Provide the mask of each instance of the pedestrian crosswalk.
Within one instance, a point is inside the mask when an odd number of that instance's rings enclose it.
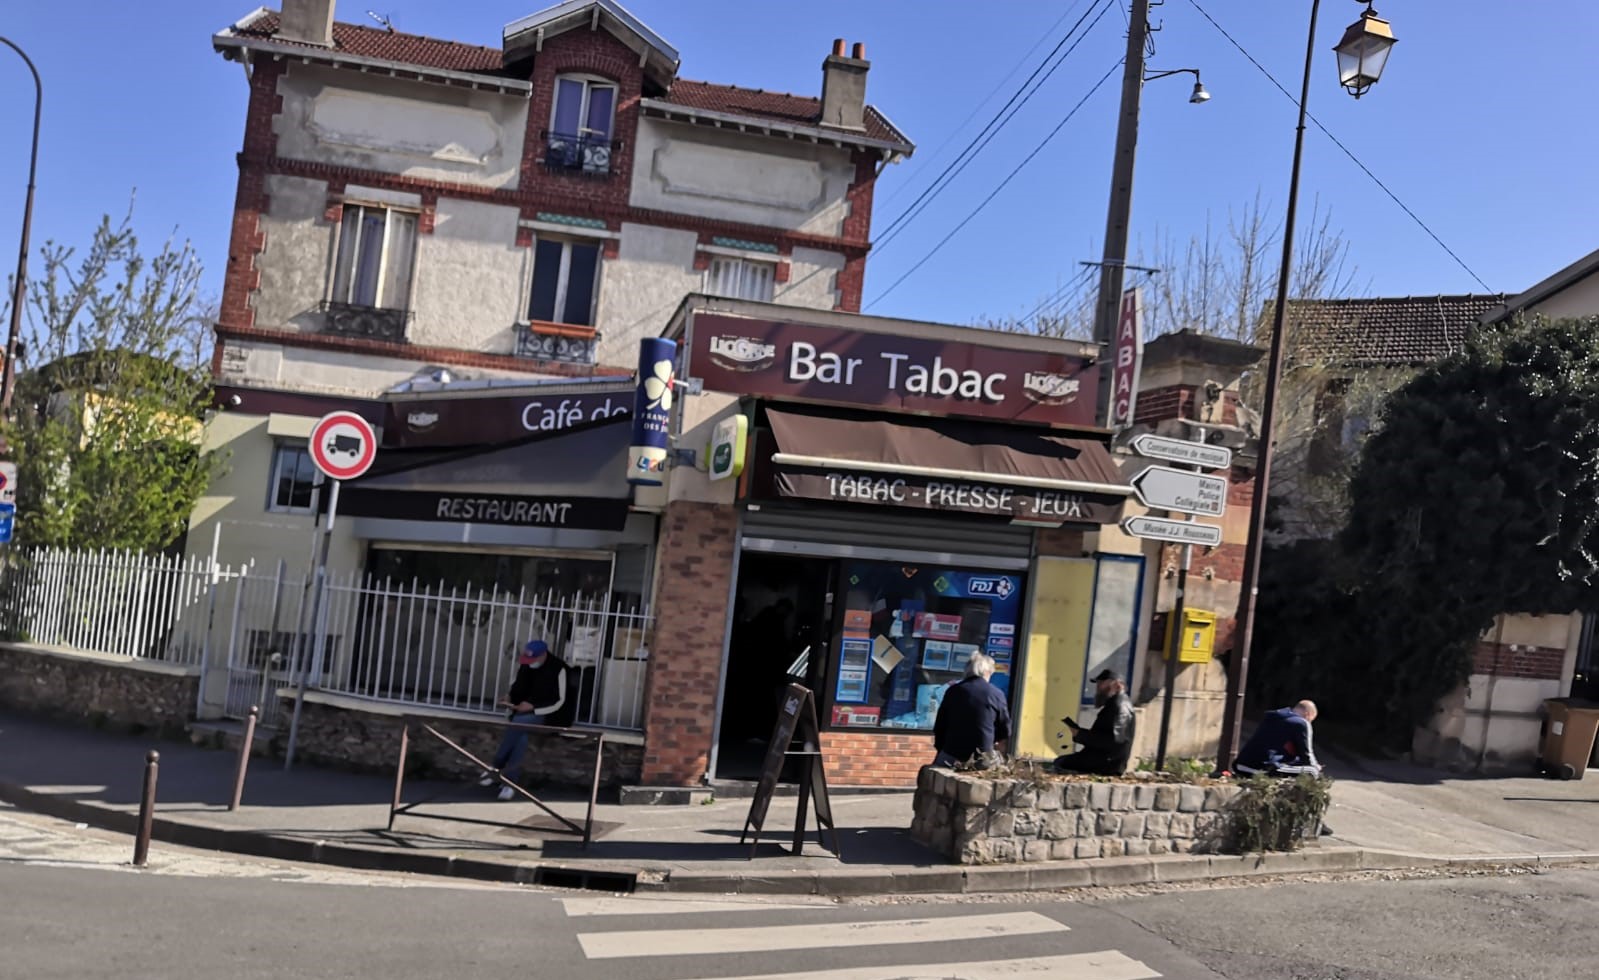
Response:
[[[1033,910],[996,910],[989,906],[944,906],[934,914],[906,915],[903,908],[820,904],[630,897],[574,897],[561,899],[566,914],[580,926],[575,938],[590,966],[585,976],[661,976],[679,980],[1040,980],[1059,977],[1074,980],[1149,980],[1163,975],[1122,950],[1101,946],[1050,914]],[[757,971],[730,977],[728,972],[753,963],[789,966],[786,972]],[[638,923],[618,921],[625,917],[644,920]]]

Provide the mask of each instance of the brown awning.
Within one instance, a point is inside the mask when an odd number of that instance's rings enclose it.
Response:
[[[767,408],[766,415],[777,448],[771,457],[779,495],[844,502],[963,512],[1042,524],[1115,522],[1123,499],[1131,494],[1104,442],[1024,427],[946,419],[896,418],[786,406]]]

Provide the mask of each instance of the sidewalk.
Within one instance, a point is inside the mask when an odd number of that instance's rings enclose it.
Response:
[[[108,734],[0,714],[0,800],[132,834],[147,750],[161,752],[155,838],[191,846],[353,867],[602,889],[806,894],[939,893],[1029,890],[1296,872],[1372,870],[1450,864],[1599,862],[1599,782],[1443,779],[1428,771],[1389,764],[1367,764],[1339,773],[1329,820],[1338,836],[1298,854],[1237,857],[1176,855],[966,868],[954,865],[909,840],[910,793],[834,795],[843,858],[817,847],[813,832],[801,857],[788,853],[795,801],[781,796],[772,802],[765,840],[755,852],[738,842],[749,804],[743,799],[680,807],[597,807],[594,842],[587,848],[526,801],[498,803],[476,787],[407,781],[406,801],[446,794],[424,811],[457,820],[403,813],[387,831],[392,778],[304,768],[285,773],[280,759],[253,758],[243,805],[236,813],[225,810],[237,755],[176,742]],[[563,815],[581,822],[587,799],[554,793],[545,798]],[[459,820],[517,823],[509,828]]]

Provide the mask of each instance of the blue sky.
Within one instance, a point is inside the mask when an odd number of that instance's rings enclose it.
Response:
[[[1599,201],[1587,169],[1599,153],[1599,128],[1588,125],[1589,53],[1599,39],[1599,5],[1587,0],[1546,0],[1511,17],[1503,0],[1391,1],[1378,5],[1400,39],[1382,82],[1358,103],[1337,87],[1330,48],[1362,7],[1347,0],[1324,0],[1310,109],[1495,291],[1518,291],[1599,246]],[[0,31],[30,52],[45,79],[46,104],[34,238],[82,242],[101,212],[120,213],[137,187],[136,225],[147,239],[176,231],[196,243],[212,291],[220,290],[246,96],[242,69],[211,52],[210,35],[253,8],[212,0],[7,4]],[[872,65],[868,97],[920,145],[915,159],[888,169],[879,185],[875,224],[883,229],[964,146],[1065,29],[1093,0],[806,0],[629,0],[629,8],[681,50],[683,77],[805,93],[819,92],[821,62],[834,36],[865,42]],[[1294,108],[1187,0],[1168,0],[1154,15],[1162,26],[1150,68],[1201,68],[1212,102],[1192,107],[1186,76],[1151,83],[1145,88],[1133,222],[1135,239],[1196,233],[1256,196],[1279,208],[1286,197]],[[1117,74],[974,220],[871,312],[954,322],[1026,312],[1100,252],[1120,78]],[[931,206],[869,262],[866,297],[872,301],[962,219],[1121,57],[1125,25],[1113,8],[1032,100]],[[1310,130],[1302,193],[1330,209],[1369,292],[1378,296],[1479,291],[1483,289],[1322,135]],[[543,6],[540,0],[344,0],[338,18],[364,22],[369,5],[389,15],[402,31],[497,45],[502,25]],[[1297,91],[1310,0],[1198,0],[1261,63]],[[11,268],[20,222],[33,94],[25,69],[10,51],[0,53],[0,265]]]

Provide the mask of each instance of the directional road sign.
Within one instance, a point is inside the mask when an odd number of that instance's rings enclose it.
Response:
[[[1135,438],[1132,443],[1133,449],[1142,456],[1173,462],[1215,469],[1227,468],[1231,465],[1232,451],[1226,447],[1160,436],[1147,432]]]
[[[1205,516],[1221,517],[1225,510],[1228,482],[1225,478],[1158,466],[1148,466],[1132,479],[1131,484],[1139,500],[1148,507]]]
[[[1126,533],[1136,537],[1188,545],[1215,547],[1222,543],[1222,527],[1215,525],[1141,516],[1125,519],[1121,526]]]
[[[309,452],[316,467],[329,478],[342,481],[357,478],[366,472],[374,461],[377,449],[377,442],[373,428],[364,418],[352,412],[336,411],[321,418],[313,427],[309,443]]]

